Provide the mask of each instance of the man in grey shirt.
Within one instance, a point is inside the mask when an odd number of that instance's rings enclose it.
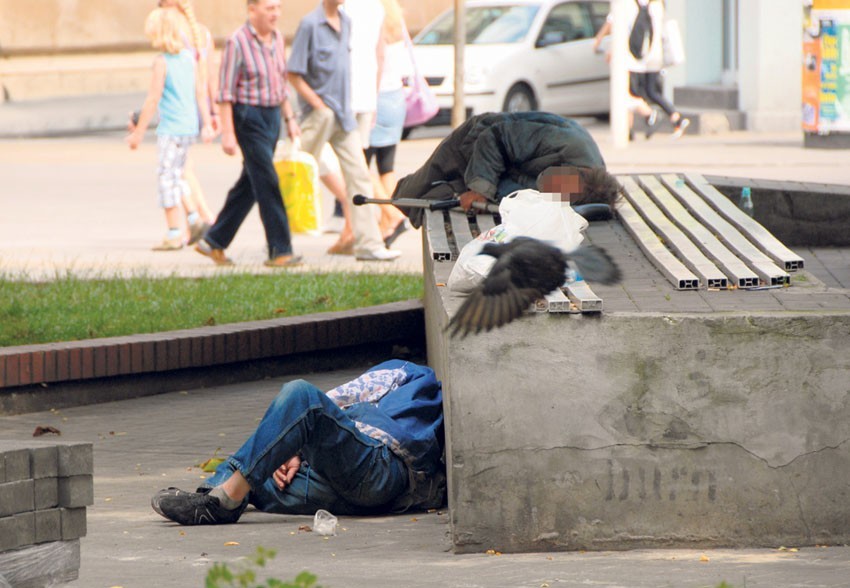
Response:
[[[350,52],[351,20],[339,9],[345,0],[323,0],[320,6],[303,18],[296,33],[288,62],[288,79],[298,93],[302,114],[301,129],[303,146],[318,159],[324,145],[329,142],[339,161],[345,182],[355,240],[354,251],[356,259],[363,261],[389,261],[401,256],[399,251],[389,250],[384,246],[377,220],[371,206],[352,206],[353,195],[359,194],[372,198],[373,190],[363,152],[357,123],[351,107]]]

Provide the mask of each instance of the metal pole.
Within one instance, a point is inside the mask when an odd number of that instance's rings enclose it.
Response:
[[[464,0],[454,0],[454,12],[455,16],[454,27],[454,101],[451,116],[451,123],[453,128],[460,126],[466,119],[466,112],[464,100],[464,53],[466,33],[465,12],[465,4]]]
[[[629,92],[627,62],[629,24],[627,19],[626,2],[631,0],[614,0],[611,4],[612,26],[610,73],[610,126],[613,146],[618,149],[625,149],[628,145],[628,134],[629,130],[628,117],[628,108]]]

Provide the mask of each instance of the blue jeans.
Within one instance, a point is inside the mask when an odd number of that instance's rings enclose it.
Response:
[[[205,482],[207,486],[221,485],[237,469],[250,484],[249,502],[263,512],[295,514],[312,514],[321,508],[340,515],[362,515],[388,511],[387,505],[407,489],[408,473],[406,465],[382,443],[358,431],[354,422],[319,389],[303,380],[296,380],[285,385],[267,410],[257,429],[238,451],[219,466],[214,476]],[[278,488],[271,477],[274,470],[300,451],[303,463],[293,482],[282,491]]]
[[[215,222],[204,239],[214,248],[226,249],[231,243],[242,223],[256,201],[267,239],[269,259],[292,252],[291,235],[286,212],[283,203],[277,174],[273,165],[273,155],[280,133],[280,107],[259,107],[233,103],[234,131],[244,159],[241,175],[228,193],[225,203]]]

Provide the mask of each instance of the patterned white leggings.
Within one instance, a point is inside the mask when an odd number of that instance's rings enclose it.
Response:
[[[163,208],[171,208],[181,204],[182,197],[190,193],[190,187],[183,177],[189,148],[195,141],[195,137],[191,136],[157,135],[158,159],[158,195],[159,205]]]

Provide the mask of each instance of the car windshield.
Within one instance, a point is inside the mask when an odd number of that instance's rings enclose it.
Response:
[[[531,24],[539,9],[539,5],[515,5],[506,4],[502,5],[468,7],[466,11],[466,44],[477,44],[519,43],[527,36]],[[416,37],[416,45],[445,45],[454,43],[454,10],[443,15]]]

